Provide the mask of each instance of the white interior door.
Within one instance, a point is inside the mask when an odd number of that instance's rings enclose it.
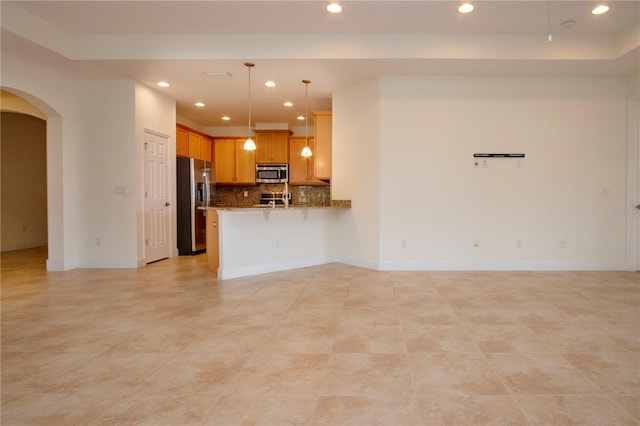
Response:
[[[145,247],[145,262],[148,263],[169,257],[170,253],[168,238],[170,230],[169,213],[170,209],[168,185],[168,138],[145,131],[144,140],[144,167],[145,185],[144,192],[145,196],[144,211]]]

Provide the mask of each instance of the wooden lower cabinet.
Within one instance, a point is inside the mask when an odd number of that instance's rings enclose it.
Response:
[[[245,138],[213,138],[214,150],[216,184],[247,185],[255,185],[255,151],[246,151],[243,149]]]
[[[206,210],[206,252],[209,272],[210,271],[217,274],[219,266],[219,229],[218,224],[219,218],[217,210],[211,209]]]

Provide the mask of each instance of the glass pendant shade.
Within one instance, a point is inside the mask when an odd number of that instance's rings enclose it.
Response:
[[[308,85],[311,80],[301,80],[305,85],[305,141],[305,145],[301,152],[301,157],[312,157],[312,152],[309,146],[308,141]]]
[[[245,151],[246,150],[251,151],[256,150],[256,145],[252,138],[250,136],[245,142],[243,147]]]
[[[248,132],[248,137],[244,144],[243,149],[249,151],[256,151],[256,145],[251,136],[251,68],[254,67],[254,64],[249,62],[244,64],[248,69],[248,89],[249,97]]]

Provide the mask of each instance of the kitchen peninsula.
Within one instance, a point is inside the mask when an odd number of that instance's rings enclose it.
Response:
[[[207,247],[208,267],[220,279],[227,279],[318,265],[335,261],[336,246],[334,247],[338,230],[339,215],[343,214],[351,205],[350,201],[333,200],[330,206],[253,207],[212,207],[207,210]]]

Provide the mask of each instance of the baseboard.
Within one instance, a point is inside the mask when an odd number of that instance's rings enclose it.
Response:
[[[49,271],[65,271],[64,265],[65,266],[63,261],[59,261],[47,259],[46,262],[46,270]]]
[[[607,261],[593,262],[582,261],[568,262],[558,262],[554,261],[544,262],[465,262],[447,261],[425,262],[421,261],[417,262],[405,261],[387,261],[379,263],[378,269],[382,271],[476,271],[621,271],[628,270],[629,266],[624,262]]]

